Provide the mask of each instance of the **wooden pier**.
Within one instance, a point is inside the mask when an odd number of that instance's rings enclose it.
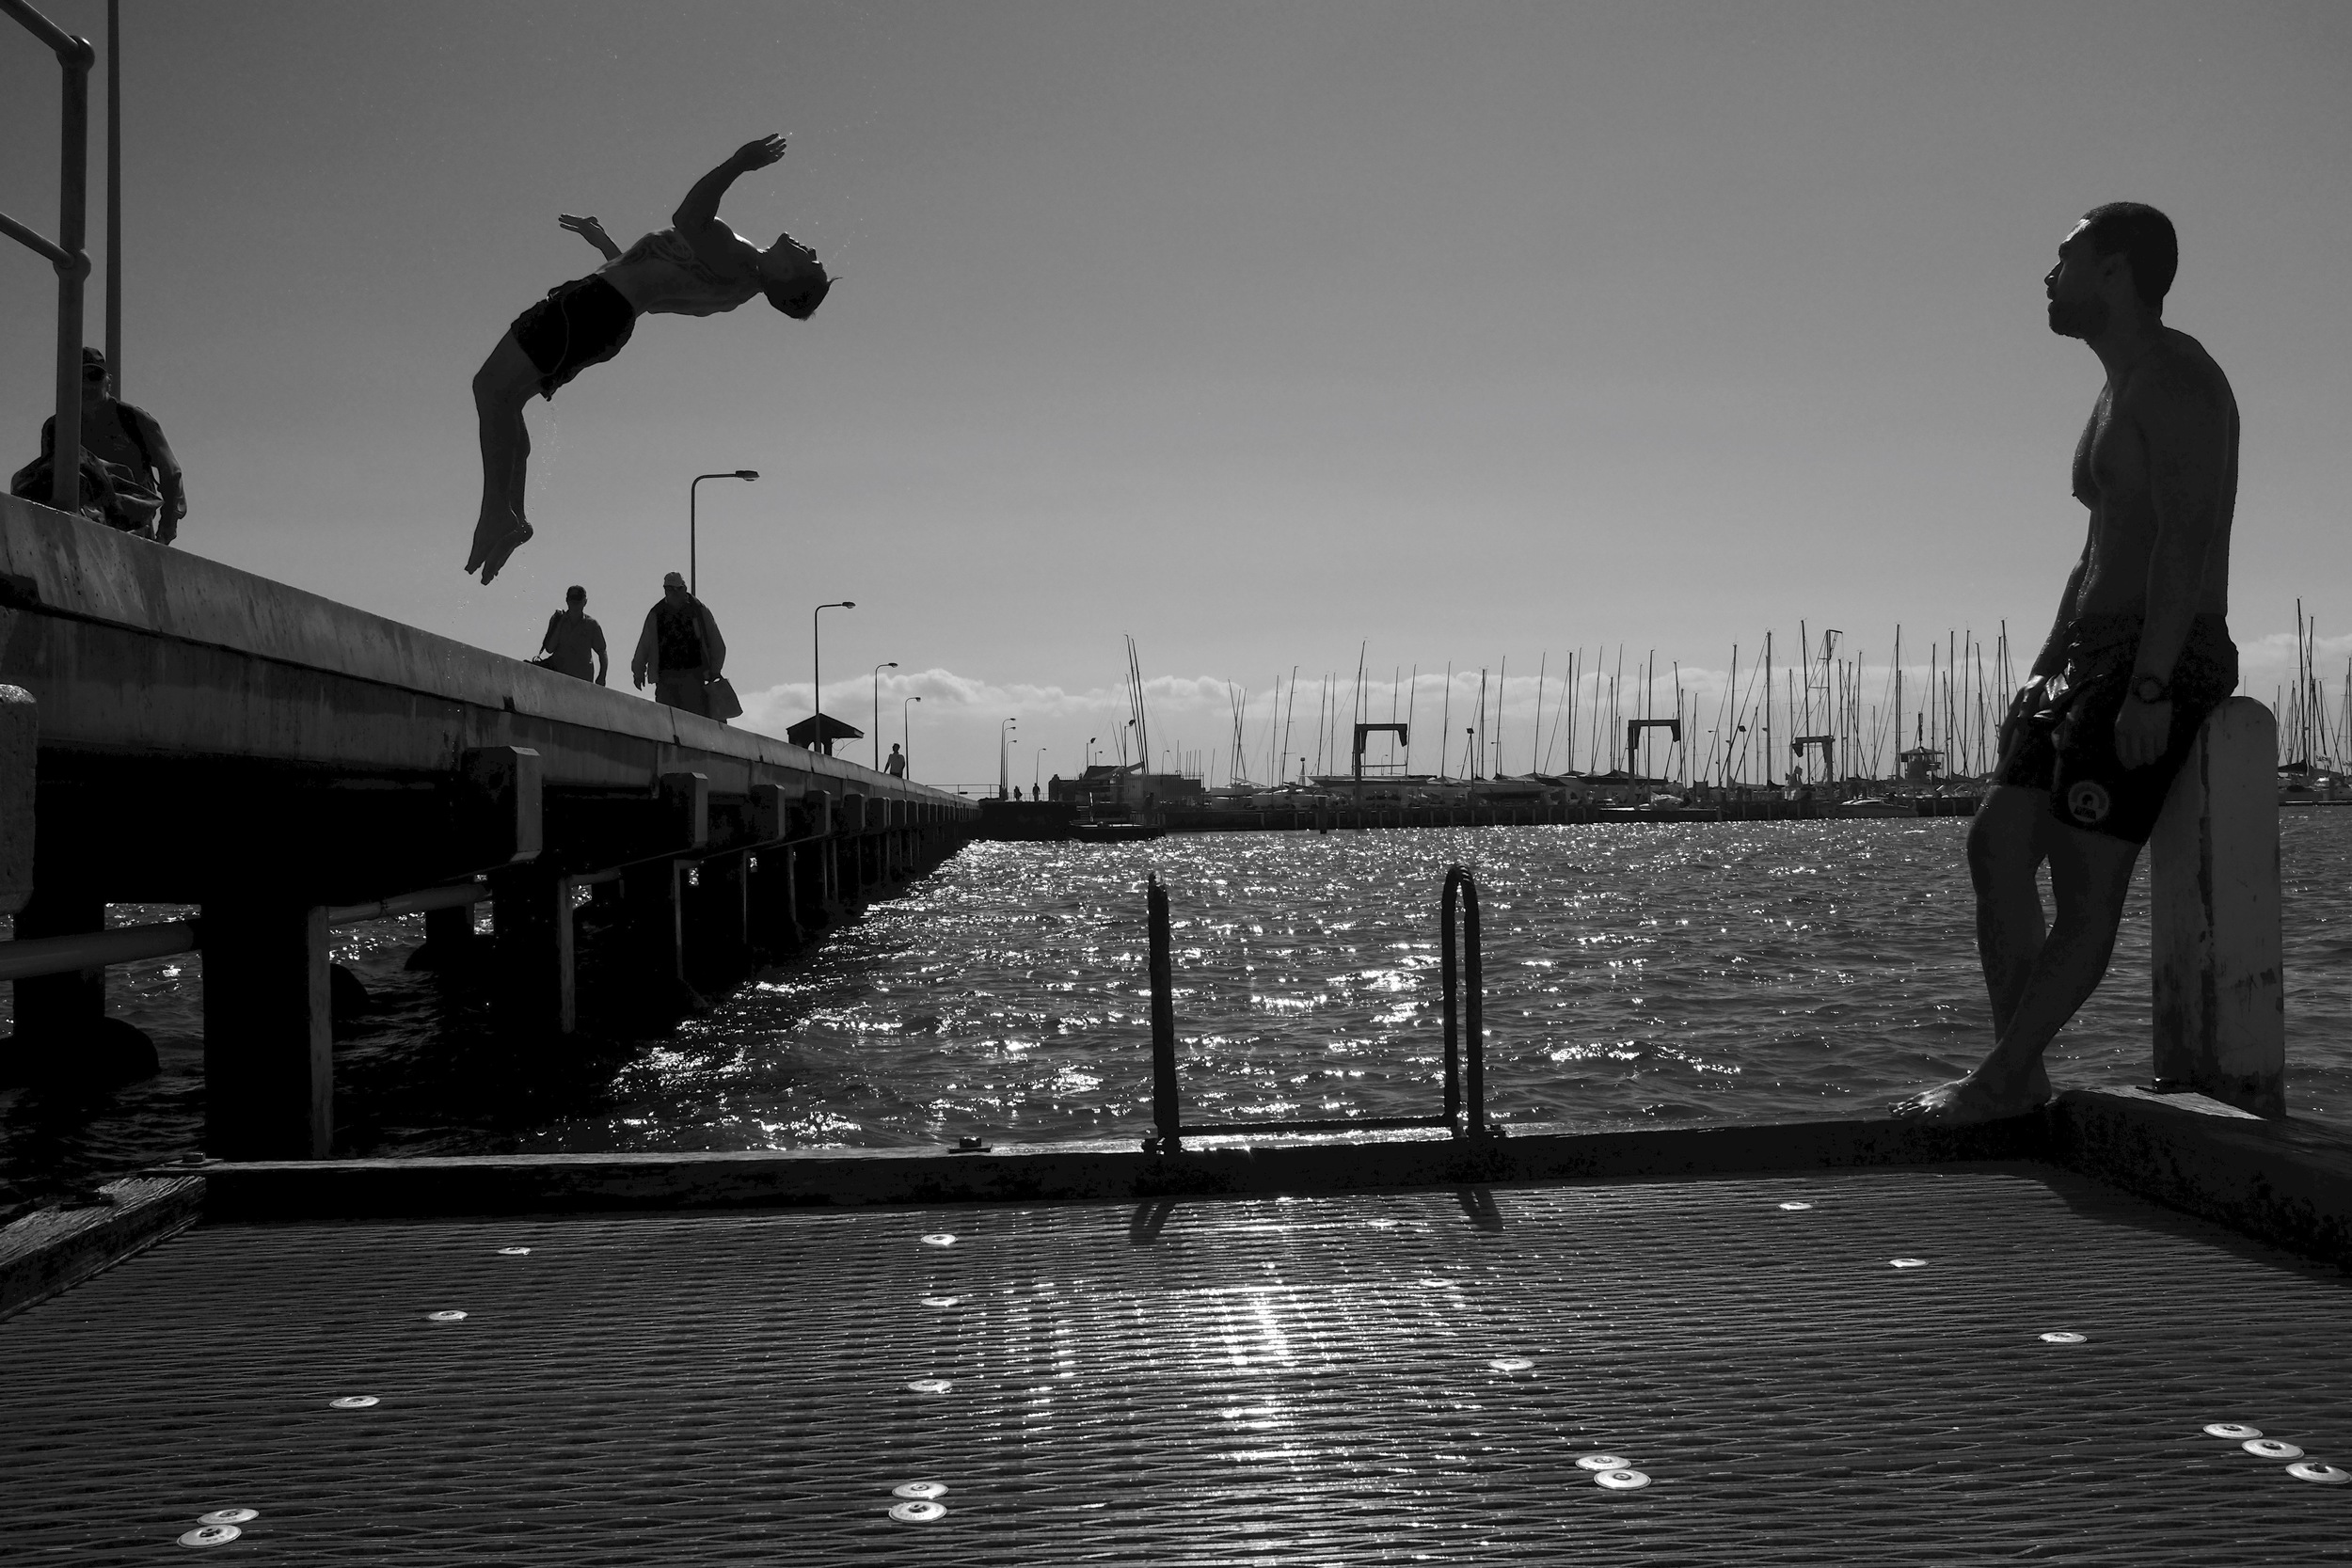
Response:
[[[577,1028],[573,908],[595,888],[628,934],[617,957],[651,1006],[685,1007],[689,961],[721,973],[787,948],[870,889],[930,867],[971,836],[975,807],[952,795],[542,669],[10,498],[0,498],[0,910],[16,914],[17,944],[0,944],[0,976],[17,979],[17,1053],[87,1050],[104,1030],[103,963],[191,947],[203,951],[207,1151],[227,1158],[326,1158],[334,1127],[327,930],[338,918],[425,911],[430,947],[471,942],[478,896],[494,907],[494,974],[503,1028],[518,1037],[564,1035]],[[176,935],[105,929],[107,904],[136,901],[200,906]]]

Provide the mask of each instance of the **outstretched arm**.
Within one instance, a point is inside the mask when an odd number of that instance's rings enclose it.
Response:
[[[592,215],[583,217],[570,214],[559,214],[559,226],[578,234],[594,246],[609,261],[617,259],[623,254],[621,247],[612,241],[597,218]]]
[[[786,138],[777,134],[748,142],[695,183],[673,214],[674,227],[706,262],[723,267],[735,261],[734,249],[747,245],[717,220],[718,206],[730,185],[740,174],[775,164],[785,155]]]

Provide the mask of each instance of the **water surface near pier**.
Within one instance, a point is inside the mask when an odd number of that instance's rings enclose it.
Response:
[[[1438,901],[1446,864],[1474,868],[1485,893],[1489,1100],[1498,1117],[1611,1126],[1872,1115],[1902,1090],[1963,1069],[1987,1044],[1988,1017],[1975,963],[1962,822],[1885,820],[1201,835],[1125,847],[980,844],[659,1040],[588,1038],[520,1056],[492,1031],[477,995],[401,967],[422,932],[414,917],[339,931],[338,953],[377,997],[338,1048],[341,1152],[404,1153],[919,1145],[973,1133],[994,1141],[1142,1134],[1151,1119],[1142,879],[1155,870],[1171,891],[1185,1115],[1192,1120],[1428,1114],[1437,1108],[1439,1064]],[[201,1129],[199,959],[129,965],[110,974],[112,1009],[153,1034],[166,1069],[160,1078],[97,1100],[0,1089],[0,1201],[190,1149]],[[2352,811],[2294,810],[2282,819],[2292,1111],[2352,1123],[2352,930],[2343,895],[2352,870]],[[2059,1082],[2144,1080],[2149,1065],[2145,870],[2106,985],[2058,1041],[2051,1064]],[[118,924],[166,912],[118,905]]]

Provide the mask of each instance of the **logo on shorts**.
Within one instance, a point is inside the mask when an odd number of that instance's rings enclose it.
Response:
[[[2112,802],[2107,790],[2096,782],[2085,780],[2074,784],[2067,792],[2066,802],[2069,813],[2077,821],[2087,825],[2095,825],[2105,820],[2110,813]]]

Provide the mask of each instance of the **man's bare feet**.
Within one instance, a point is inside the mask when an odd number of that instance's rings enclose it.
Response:
[[[1989,1121],[2026,1114],[2050,1100],[2053,1090],[2044,1067],[2038,1059],[2021,1080],[2010,1076],[1995,1081],[1985,1071],[1990,1062],[1966,1076],[1930,1088],[1896,1103],[1890,1110],[1895,1118],[1956,1123]]]
[[[473,533],[469,559],[463,570],[469,575],[478,571],[493,548],[504,535],[512,531],[517,520],[507,514],[485,512],[478,520]]]
[[[534,531],[527,521],[517,520],[513,530],[496,541],[481,559],[481,582],[485,585],[489,584],[503,567],[514,551],[532,538]]]

